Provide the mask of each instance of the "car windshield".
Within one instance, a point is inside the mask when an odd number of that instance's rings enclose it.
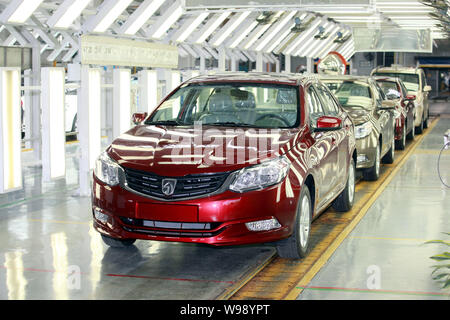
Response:
[[[415,91],[415,92],[419,90],[419,77],[417,74],[397,73],[383,72],[379,72],[374,74],[376,76],[385,76],[398,78],[402,80],[405,86],[408,91]]]
[[[295,86],[260,84],[238,83],[230,83],[212,84],[204,83],[202,84],[193,84],[182,87],[166,100],[159,107],[145,123],[151,125],[191,126],[195,124],[237,127],[276,128],[291,128],[297,126],[299,122],[299,103],[298,91]]]
[[[380,86],[384,93],[388,98],[397,98],[401,97],[401,93],[398,90],[398,88],[397,83],[389,81],[377,81],[378,85]]]
[[[333,89],[335,95],[338,99],[341,104],[344,108],[348,107],[352,107],[356,106],[361,107],[368,109],[372,108],[372,102],[370,90],[369,85],[363,82],[357,81],[324,81],[328,87]]]

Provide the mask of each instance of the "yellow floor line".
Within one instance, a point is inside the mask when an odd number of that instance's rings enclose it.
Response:
[[[295,300],[303,291],[302,287],[304,289],[325,264],[340,245],[347,237],[365,215],[370,208],[393,179],[406,161],[408,160],[410,155],[413,153],[423,140],[439,121],[434,120],[428,129],[412,147],[397,165],[390,174],[383,182],[375,193],[371,197],[367,203],[363,207],[354,219],[345,228],[338,236],[335,240],[320,257],[309,270],[305,275],[289,293],[285,297],[286,300]]]

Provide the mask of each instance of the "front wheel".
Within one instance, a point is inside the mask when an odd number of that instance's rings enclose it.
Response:
[[[395,141],[396,149],[403,150],[405,149],[406,145],[406,122],[405,122],[402,129],[402,135],[400,140]]]
[[[133,245],[136,240],[137,239],[120,239],[112,238],[102,234],[101,236],[104,243],[111,247],[116,248],[125,248],[130,246]]]
[[[422,120],[419,126],[417,127],[415,127],[416,134],[422,134],[424,130],[424,115],[422,115]]]
[[[423,124],[423,128],[426,129],[429,127],[429,112],[427,112],[427,116],[424,120]]]
[[[281,258],[296,259],[300,259],[306,257],[308,251],[312,216],[312,205],[310,193],[308,188],[305,184],[301,190],[300,197],[295,220],[295,224],[293,233],[289,238],[281,240],[277,242],[277,250],[278,254]]]
[[[379,144],[376,149],[375,160],[374,165],[370,168],[363,171],[363,174],[364,180],[371,181],[375,181],[379,179],[380,174],[381,160],[380,162],[381,152],[381,145]]]
[[[335,210],[339,212],[345,212],[349,211],[352,207],[354,202],[355,186],[355,164],[353,158],[352,158],[349,165],[347,183],[345,188],[339,196],[335,200],[332,205]]]
[[[411,130],[407,136],[407,139],[410,140],[414,140],[415,136],[415,131],[414,124]]]
[[[393,137],[391,145],[391,147],[387,153],[383,158],[383,163],[390,164],[394,163],[395,157],[395,137]]]

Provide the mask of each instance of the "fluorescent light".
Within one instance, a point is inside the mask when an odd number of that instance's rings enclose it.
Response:
[[[183,13],[183,9],[181,5],[177,2],[175,2],[175,4],[170,7],[167,11],[167,13],[162,16],[156,23],[156,26],[159,22],[160,24],[158,28],[153,32],[152,38],[159,39],[163,37],[163,36],[170,27],[180,18]]]
[[[171,76],[170,82],[171,88],[170,86],[170,91],[172,91],[177,87],[178,87],[180,83],[180,79],[181,75],[179,71],[171,71],[171,73],[170,78]],[[173,115],[173,118],[176,118],[178,115],[180,110],[180,106],[181,100],[180,103],[177,103],[178,99],[174,102],[172,111]]]
[[[254,34],[250,36],[250,38],[249,40],[244,47],[244,49],[249,49],[259,38],[272,24],[270,23],[265,24],[267,25],[263,25],[258,29],[260,30],[255,30]],[[273,20],[275,20],[282,15],[285,11],[280,11],[274,16]]]
[[[156,107],[158,103],[158,87],[157,72],[154,70],[143,70],[139,72],[140,99],[139,102],[139,112],[146,112],[150,115]]]
[[[231,13],[232,12],[223,12],[222,14],[214,18],[209,25],[205,26],[207,28],[206,29],[199,37],[195,42],[199,44],[204,42],[220,25]]]
[[[189,21],[189,25],[183,30],[179,30],[183,32],[175,39],[175,41],[180,42],[182,42],[187,39],[187,38],[203,21],[208,17],[209,13],[205,12],[206,13],[202,13],[196,17],[193,21]]]
[[[42,155],[43,173],[44,181],[50,181],[59,178],[64,178],[66,173],[65,158],[65,92],[64,88],[65,76],[65,72],[63,68],[42,68],[41,74],[42,88],[41,94],[42,108]]]
[[[287,37],[291,32],[292,27],[296,26],[293,23],[289,28],[285,30],[282,34],[277,37],[265,51],[266,53],[270,53],[271,52],[279,45],[281,41]]]
[[[50,27],[61,28],[69,28],[77,17],[79,17],[83,10],[84,10],[91,0],[65,0],[58,8],[54,14],[48,19],[47,23]]]
[[[145,23],[158,9],[166,0],[145,0],[133,13],[127,20],[121,28],[122,32],[129,35],[134,35]]]
[[[16,68],[0,68],[0,87],[1,89],[0,106],[0,193],[4,193],[20,189],[22,188],[21,145],[21,125],[20,86],[21,76],[20,69]]]
[[[235,21],[231,21],[225,26],[226,30],[221,30],[221,32],[219,36],[216,40],[212,41],[214,46],[219,46],[238,26],[250,15],[251,11],[245,11],[247,12],[240,13],[236,19],[233,20]]]
[[[241,34],[231,43],[229,47],[232,48],[238,47],[237,46],[258,24],[258,23],[259,22],[255,21],[249,25],[242,33],[238,33]]]
[[[270,40],[277,35],[280,31],[292,18],[297,12],[296,11],[292,11],[285,17],[279,22],[275,25],[273,27],[264,37],[261,41],[256,47],[255,49],[256,51],[260,51],[268,44]],[[306,14],[303,15],[306,16]],[[304,18],[299,18],[302,19]]]
[[[128,7],[132,0],[113,0],[104,5],[100,11],[97,15],[102,17],[93,29],[94,32],[105,32],[123,11]]]
[[[309,29],[301,33],[295,40],[291,42],[283,53],[286,55],[290,55],[298,46],[303,40],[308,38],[311,34],[311,33],[315,31],[317,26],[324,21],[321,19],[317,19],[310,27]]]
[[[0,20],[9,22],[10,23],[24,23],[32,14],[39,6],[44,0],[15,0],[10,3],[4,10],[0,16]]]
[[[131,71],[128,69],[113,69],[113,95],[114,99],[113,104],[113,134],[114,138],[118,136],[126,131],[130,128],[131,114],[131,108],[130,104],[131,98],[130,94],[131,90]]]

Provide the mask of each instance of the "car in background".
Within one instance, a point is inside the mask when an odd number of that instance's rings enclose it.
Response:
[[[352,119],[355,125],[355,132],[357,155],[357,161],[356,168],[362,171],[364,179],[370,181],[379,180],[381,162],[388,163],[393,163],[395,155],[395,117],[393,111],[395,107],[394,103],[384,100],[381,91],[373,78],[368,77],[345,75],[324,75],[320,77],[322,82],[326,84]]]
[[[416,112],[415,117],[415,123],[416,133],[421,134],[425,128],[428,128],[429,114],[429,105],[428,98],[429,92],[433,89],[426,82],[426,78],[423,69],[419,68],[396,66],[395,65],[390,67],[383,67],[372,70],[371,75],[376,76],[393,77],[400,78],[408,91],[408,95],[413,95],[416,97],[415,102],[415,108]]]
[[[388,99],[396,103],[395,115],[396,127],[395,132],[396,148],[401,150],[405,149],[407,139],[410,140],[414,139],[415,133],[414,119],[415,115],[415,103],[414,105],[415,96],[407,94],[407,90],[404,85],[401,79],[388,77],[375,77],[378,85],[379,85],[387,99]]]
[[[93,178],[92,197],[92,209],[95,229],[100,232],[105,243],[113,247],[125,247],[133,244],[136,239],[209,244],[219,246],[274,242],[281,257],[298,259],[307,256],[311,222],[331,205],[338,211],[347,211],[352,207],[355,193],[355,163],[356,159],[354,129],[351,119],[328,89],[314,77],[298,75],[277,75],[261,73],[225,73],[196,77],[183,83],[165,98],[152,114],[138,113],[133,115],[133,120],[137,125],[114,140],[96,162]]]

